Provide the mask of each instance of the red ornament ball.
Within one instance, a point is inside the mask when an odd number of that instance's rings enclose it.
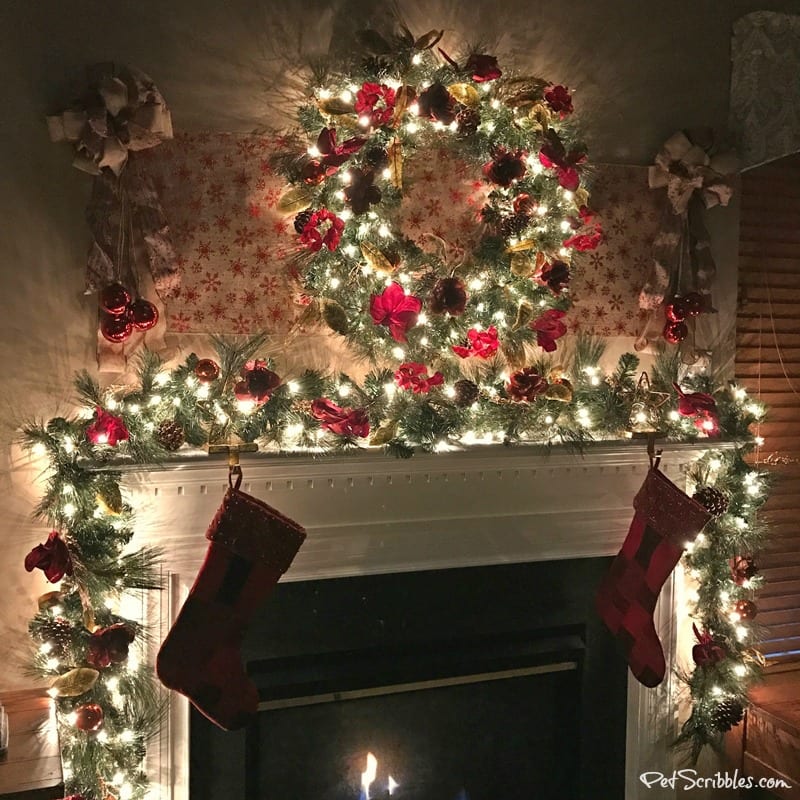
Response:
[[[684,322],[668,322],[665,327],[663,333],[663,337],[669,344],[677,344],[685,340],[688,335],[688,328]]]
[[[236,399],[242,401],[253,400],[253,399],[250,393],[248,381],[246,379],[242,379],[235,384],[233,389]]]
[[[212,359],[207,358],[199,360],[194,369],[195,376],[202,383],[211,383],[219,377],[220,371],[219,365]]]
[[[706,308],[706,302],[704,296],[697,292],[690,292],[681,298],[681,301],[686,312],[689,316],[696,316],[702,313]]]
[[[758,613],[758,609],[755,603],[749,600],[740,600],[735,603],[734,608],[742,620],[748,621],[754,619]]]
[[[515,213],[520,214],[520,213],[531,214],[537,206],[537,202],[526,193],[521,193],[515,197],[513,201],[513,209]]]
[[[104,713],[102,707],[99,705],[91,703],[80,706],[75,710],[75,727],[84,732],[96,732],[103,726],[104,720]]]
[[[686,319],[687,311],[684,303],[681,298],[676,298],[664,307],[665,315],[668,321],[673,323],[682,322]]]
[[[133,331],[133,325],[127,315],[117,316],[109,314],[102,314],[100,324],[100,332],[105,339],[113,343],[121,343],[127,340],[131,335]]]
[[[155,305],[151,302],[143,298],[138,298],[128,306],[128,315],[134,327],[139,330],[144,331],[149,330],[157,324],[159,318],[159,314]]]
[[[99,295],[99,301],[101,308],[110,314],[115,315],[119,315],[124,313],[131,302],[131,296],[127,289],[120,283],[116,282],[109,285],[102,289]]]

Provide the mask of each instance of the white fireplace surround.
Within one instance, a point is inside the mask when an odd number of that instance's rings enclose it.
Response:
[[[632,518],[632,500],[650,465],[643,442],[596,444],[581,456],[561,448],[478,446],[462,451],[397,460],[370,452],[337,457],[255,455],[242,457],[243,488],[306,526],[308,537],[283,581],[293,581],[396,572],[606,556],[617,553]],[[163,638],[186,595],[206,551],[205,531],[227,486],[227,468],[224,459],[202,457],[156,470],[126,472],[125,485],[137,511],[137,543],[162,546],[169,590],[156,599],[149,612],[150,621]],[[668,663],[667,679],[654,691],[629,679],[626,760],[626,800],[652,797],[637,777],[646,770],[671,774],[674,764],[669,745],[677,730],[677,685],[672,673],[676,663],[679,618],[684,617],[681,574],[678,570],[665,585],[654,617]],[[157,800],[188,800],[188,705],[179,695],[173,695],[169,723],[151,751],[150,766]],[[694,445],[667,445],[661,470],[679,485],[685,484],[684,468],[704,450]]]

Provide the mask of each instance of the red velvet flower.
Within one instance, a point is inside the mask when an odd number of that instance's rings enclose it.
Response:
[[[400,284],[393,281],[380,295],[373,295],[370,304],[370,313],[374,324],[387,326],[393,338],[399,342],[405,342],[407,332],[417,324],[418,315],[422,306],[421,300],[413,295],[407,295]]]
[[[324,246],[331,251],[335,250],[340,242],[345,223],[332,212],[324,208],[313,213],[303,229],[300,240],[304,244],[313,252],[318,252]]]
[[[493,154],[493,158],[483,166],[483,173],[486,179],[500,186],[507,187],[524,176],[526,171],[525,156],[524,151],[508,151],[503,148],[498,148]]]
[[[684,393],[676,382],[672,384],[679,396],[678,411],[682,416],[693,418],[693,423],[698,430],[710,436],[716,435],[719,431],[719,421],[716,402],[712,395],[700,392],[690,393]]]
[[[551,262],[545,263],[537,279],[540,285],[546,285],[552,291],[554,295],[559,296],[563,290],[569,284],[570,278],[569,266],[563,261],[556,259]]]
[[[560,118],[563,119],[573,112],[572,98],[568,88],[562,85],[553,85],[544,91],[544,99],[553,111],[559,113]]]
[[[727,651],[723,642],[715,640],[708,631],[700,632],[695,624],[693,624],[693,630],[698,643],[693,646],[692,655],[694,662],[701,667],[717,665],[727,657]]]
[[[448,125],[455,120],[457,113],[457,104],[455,99],[443,84],[436,82],[419,94],[418,102],[419,116]]]
[[[552,352],[557,349],[556,340],[566,334],[567,328],[565,324],[561,321],[566,312],[555,309],[550,309],[542,314],[539,318],[530,324],[530,328],[537,332],[537,343],[547,352]]]
[[[579,251],[588,251],[596,249],[603,239],[603,233],[601,224],[595,224],[593,232],[580,234],[575,235],[563,241],[562,245],[567,248],[573,248]]]
[[[490,358],[497,352],[499,345],[496,328],[492,325],[488,330],[482,331],[472,328],[467,332],[468,342],[468,346],[453,346],[452,349],[455,354],[462,358],[474,356],[484,359]]]
[[[119,417],[113,415],[97,406],[94,421],[86,428],[86,437],[93,444],[106,444],[114,447],[119,441],[129,440],[129,432],[123,420]]]
[[[323,128],[318,137],[316,146],[322,156],[322,163],[327,166],[335,168],[346,162],[352,155],[360,150],[367,140],[362,137],[352,137],[341,144],[337,144],[337,134],[335,128]]]
[[[586,160],[586,154],[579,150],[567,152],[563,143],[558,135],[553,129],[549,129],[545,135],[546,142],[540,150],[539,159],[544,167],[556,170],[559,185],[568,190],[574,191],[580,186],[580,177],[577,167]]]
[[[266,361],[260,360],[249,360],[243,367],[241,372],[242,380],[236,383],[234,387],[234,394],[238,400],[251,400],[260,405],[267,402],[272,394],[281,384],[281,378],[274,372],[267,368]]]
[[[114,664],[121,663],[127,659],[130,645],[136,636],[133,628],[123,623],[117,623],[110,626],[96,630],[92,635],[88,647],[87,662],[96,669],[102,669]]]
[[[372,126],[379,127],[388,124],[392,117],[395,109],[396,94],[395,90],[386,85],[366,82],[357,92],[355,104],[355,111],[361,116],[365,116],[369,118]]]
[[[537,372],[534,367],[524,367],[523,369],[513,373],[510,377],[506,387],[507,393],[511,399],[517,402],[532,402],[536,397],[545,392],[548,386],[547,380]]]
[[[443,384],[444,380],[442,373],[437,371],[430,378],[427,373],[427,367],[423,364],[415,362],[410,362],[401,365],[394,373],[395,380],[400,388],[405,389],[410,389],[415,393],[428,393],[432,387]]]
[[[472,75],[473,80],[480,83],[490,81],[501,77],[502,73],[499,68],[497,58],[491,55],[483,54],[473,54],[468,57],[465,67]]]
[[[318,399],[313,401],[311,406],[312,416],[321,421],[322,427],[338,435],[363,438],[369,436],[370,426],[366,410],[362,408],[354,409],[341,407],[326,399]]]
[[[45,544],[40,544],[33,548],[26,557],[24,563],[26,571],[31,572],[37,568],[43,571],[47,580],[52,583],[58,583],[64,576],[73,574],[73,566],[69,548],[57,531],[51,531]]]

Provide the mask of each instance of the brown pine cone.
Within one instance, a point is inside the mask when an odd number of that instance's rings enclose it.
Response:
[[[476,133],[481,122],[480,114],[477,110],[469,108],[465,108],[457,114],[456,119],[459,134],[463,136],[471,135]]]
[[[474,382],[467,379],[461,379],[455,382],[454,387],[455,394],[454,399],[455,404],[460,407],[467,407],[472,405],[479,397],[479,388]]]
[[[164,420],[159,425],[156,431],[156,441],[166,450],[172,452],[178,450],[185,441],[185,433],[181,425],[177,422],[173,420]]]
[[[530,223],[530,215],[523,213],[518,213],[502,219],[499,224],[498,229],[501,235],[505,237],[518,236],[527,228]]]
[[[721,732],[727,732],[742,721],[744,714],[744,709],[742,705],[739,701],[732,699],[726,699],[717,704],[711,713],[712,722],[715,729]]]
[[[294,220],[294,227],[297,233],[301,234],[313,215],[313,210],[308,209],[298,213]]]
[[[707,486],[702,486],[696,490],[692,498],[706,509],[712,516],[717,517],[722,516],[727,510],[729,501],[726,495],[722,492],[713,487]]]

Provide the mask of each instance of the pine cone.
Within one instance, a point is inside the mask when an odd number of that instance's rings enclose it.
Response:
[[[717,704],[711,714],[712,722],[715,729],[721,732],[727,732],[742,721],[744,714],[744,709],[741,703],[734,699],[726,699]]]
[[[294,227],[297,233],[301,234],[313,215],[313,210],[308,209],[298,213],[294,220]]]
[[[365,150],[363,157],[363,163],[368,167],[378,170],[385,168],[389,163],[389,157],[385,148],[379,146],[375,146]]]
[[[52,654],[57,656],[61,656],[65,653],[72,642],[72,625],[66,619],[60,618],[53,618],[44,621],[38,626],[37,631],[38,636],[45,642],[51,643],[53,647]]]
[[[523,213],[518,213],[502,219],[498,227],[500,234],[505,237],[516,236],[520,234],[527,228],[530,223],[530,215]]]
[[[156,431],[156,439],[161,446],[166,450],[171,452],[178,450],[185,441],[185,434],[181,425],[177,422],[173,420],[164,420],[159,425]]]
[[[729,501],[727,496],[719,490],[709,486],[703,486],[696,490],[692,498],[705,508],[712,516],[717,517],[722,516],[727,510]]]
[[[459,134],[464,136],[476,133],[481,122],[480,114],[477,110],[469,108],[465,108],[457,114],[456,119]]]
[[[471,405],[478,399],[479,393],[479,388],[474,382],[467,379],[462,379],[457,381],[454,385],[455,394],[454,399],[455,404],[460,407],[467,407]]]

